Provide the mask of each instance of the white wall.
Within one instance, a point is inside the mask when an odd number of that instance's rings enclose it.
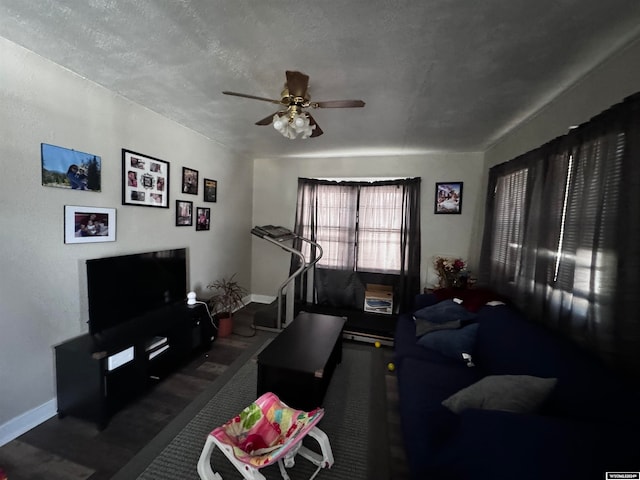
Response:
[[[416,156],[349,158],[316,158],[260,159],[254,160],[253,211],[253,221],[255,225],[281,225],[291,229],[294,227],[298,177],[323,178],[385,177],[390,178],[421,177],[421,214],[422,254],[421,276],[423,285],[427,284],[427,271],[434,255],[443,254],[459,255],[467,259],[472,245],[471,230],[475,218],[484,204],[484,190],[481,184],[484,166],[482,153],[434,153]],[[252,293],[274,296],[280,283],[288,276],[290,254],[254,236],[252,247]],[[435,182],[460,181],[464,182],[462,211],[460,215],[434,215]]]
[[[25,427],[55,412],[55,383],[53,346],[86,331],[87,311],[84,260],[91,258],[170,248],[188,247],[190,259],[190,286],[198,291],[219,276],[237,272],[239,280],[248,287],[250,279],[252,161],[235,158],[212,141],[110,92],[5,40],[0,37],[0,166],[0,249],[0,445]],[[121,148],[133,150],[170,162],[170,209],[121,205]],[[41,186],[41,142],[99,155],[102,160],[102,192],[85,192]],[[117,209],[117,242],[65,245],[63,235],[63,205],[112,207]],[[192,200],[195,206],[211,207],[211,231],[196,232],[194,227],[175,227],[175,199]],[[180,178],[183,165],[198,170],[201,176],[218,180],[218,203],[203,203],[201,179],[199,196],[180,194]]]
[[[595,68],[578,82],[564,92],[529,119],[509,132],[485,152],[487,167],[504,162],[544,144],[559,136],[566,134],[570,126],[581,124],[632,94],[640,91],[640,38],[630,44]]]

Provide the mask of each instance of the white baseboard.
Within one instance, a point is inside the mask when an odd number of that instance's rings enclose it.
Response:
[[[28,431],[49,419],[57,414],[57,402],[55,398],[43,404],[12,419],[0,426],[0,447],[13,440]]]
[[[251,294],[250,297],[250,302],[266,304],[271,304],[278,297],[265,295]]]

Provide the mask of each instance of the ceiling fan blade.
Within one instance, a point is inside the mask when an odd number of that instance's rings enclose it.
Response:
[[[309,76],[297,71],[286,71],[287,85],[288,90],[290,95],[296,97],[305,97],[308,88]]]
[[[365,102],[361,100],[333,100],[335,101],[312,102],[310,104],[311,107],[316,108],[348,108],[363,107],[365,106]]]
[[[228,95],[246,98],[264,101],[276,104],[281,104],[280,100],[271,99],[262,97],[240,93],[227,91],[223,91],[222,93],[226,95]]]
[[[311,126],[315,125],[315,128],[314,128],[310,137],[311,138],[317,137],[323,134],[323,132],[313,117],[307,112],[307,115],[309,119],[309,123]]]
[[[262,119],[255,123],[255,125],[265,126],[266,125],[270,125],[273,121],[273,119],[274,115],[279,113],[281,112],[277,112],[274,114],[272,114]]]

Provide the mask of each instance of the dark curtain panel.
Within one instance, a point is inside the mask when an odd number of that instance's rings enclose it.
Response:
[[[480,281],[508,296],[534,319],[544,323],[625,370],[640,375],[640,336],[638,282],[637,273],[640,266],[640,224],[638,216],[640,205],[640,95],[635,95],[561,137],[533,151],[490,170],[480,272]]]
[[[316,219],[315,212],[316,208],[317,188],[317,183],[305,182],[305,179],[299,178],[298,184],[296,210],[296,214],[293,232],[299,236],[304,236],[315,243],[316,240],[315,231]],[[307,290],[307,280],[306,275],[295,280],[295,294],[297,299],[303,299],[304,294]],[[299,259],[292,254],[291,258],[290,273],[296,270],[299,266]],[[317,256],[316,248],[309,245],[308,256],[308,261],[314,260]],[[293,248],[302,251],[305,243],[298,238],[293,240]],[[306,234],[307,226],[311,234]],[[315,292],[313,302],[316,301]]]
[[[402,225],[400,250],[402,267],[398,292],[400,304],[400,311],[408,311],[413,305],[415,295],[419,292],[420,284],[421,244],[420,215],[420,196],[421,178],[414,178],[405,181],[402,185],[403,191]]]
[[[614,346],[619,349],[617,356],[618,361],[630,367],[640,378],[640,297],[639,293],[640,249],[640,94],[636,94],[618,107],[620,111],[619,115],[624,137],[624,149],[622,153],[622,169],[620,177],[620,196],[618,204],[618,221],[616,226],[617,262],[616,290],[614,296],[614,319],[612,331]]]

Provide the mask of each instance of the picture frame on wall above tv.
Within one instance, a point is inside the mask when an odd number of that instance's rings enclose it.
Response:
[[[163,208],[169,208],[169,194],[170,166],[169,162],[153,157],[128,150],[122,148],[122,204]]]
[[[198,187],[199,171],[185,167],[182,167],[182,193],[189,194],[198,195]]]
[[[204,178],[204,202],[217,202],[217,181],[215,180]]]
[[[73,190],[101,192],[101,157],[97,155],[48,144],[41,143],[41,162],[42,186],[71,189]]]
[[[65,205],[64,240],[65,244],[87,243],[108,242],[116,240],[116,209],[112,208],[107,208],[76,206]]]
[[[462,202],[463,182],[437,182],[436,185],[435,191],[434,214],[461,214]]]
[[[189,201],[180,200],[176,200],[176,226],[193,226],[193,202]]]
[[[196,231],[206,231],[210,230],[210,213],[211,209],[203,207],[197,207],[196,212],[197,210],[196,219]]]

